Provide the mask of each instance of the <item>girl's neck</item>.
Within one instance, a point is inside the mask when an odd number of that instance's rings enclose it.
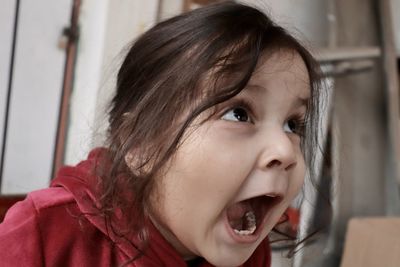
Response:
[[[148,216],[155,227],[164,238],[178,253],[182,258],[185,261],[189,264],[189,263],[194,262],[198,262],[199,257],[186,248],[170,230],[158,223],[158,222],[154,216],[150,215]],[[187,265],[190,266],[197,266],[195,265]]]

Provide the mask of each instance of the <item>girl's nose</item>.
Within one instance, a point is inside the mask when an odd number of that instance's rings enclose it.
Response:
[[[286,133],[280,133],[282,134],[271,136],[268,140],[264,142],[264,147],[260,157],[259,167],[265,169],[270,169],[277,168],[288,171],[296,166],[297,162],[297,158],[296,151],[294,145]]]

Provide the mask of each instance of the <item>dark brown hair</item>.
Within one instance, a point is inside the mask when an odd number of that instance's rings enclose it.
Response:
[[[282,49],[298,53],[306,64],[311,84],[311,99],[308,107],[306,133],[301,145],[309,168],[313,165],[313,149],[317,149],[318,110],[320,77],[318,64],[304,47],[284,29],[274,23],[263,12],[248,6],[228,1],[195,10],[172,18],[155,25],[134,42],[126,56],[118,73],[116,93],[110,105],[109,118],[108,146],[111,165],[103,169],[100,175],[103,192],[101,200],[102,210],[106,218],[110,217],[115,208],[121,209],[129,223],[129,228],[136,233],[143,234],[146,230],[144,224],[149,206],[149,196],[154,184],[155,178],[176,151],[187,128],[199,114],[233,97],[243,90],[251,77],[261,56],[271,54]],[[127,166],[126,159],[130,159],[133,166]],[[128,192],[127,196],[120,192]]]

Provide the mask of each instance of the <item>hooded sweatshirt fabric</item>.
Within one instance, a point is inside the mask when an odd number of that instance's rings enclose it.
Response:
[[[99,205],[96,192],[99,178],[92,174],[99,157],[103,157],[108,152],[101,147],[92,151],[86,160],[73,167],[69,166],[61,168],[49,188],[32,192],[22,201],[17,203],[8,211],[4,220],[0,225],[0,266],[94,266],[98,267],[107,266],[120,266],[127,262],[124,266],[149,267],[169,266],[174,267],[184,267],[188,265],[158,231],[150,221],[147,225],[149,232],[149,247],[141,253],[137,248],[141,246],[141,241],[136,238],[127,239],[118,237],[106,224],[104,219],[98,213]],[[242,267],[269,267],[271,262],[269,242],[266,238]],[[199,267],[209,267],[214,266],[201,259],[197,259],[195,265]],[[129,262],[132,258],[141,254],[136,260]],[[123,221],[123,214],[118,214],[118,218]]]

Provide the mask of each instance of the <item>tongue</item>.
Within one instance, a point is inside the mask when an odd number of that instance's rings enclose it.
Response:
[[[255,213],[251,205],[246,201],[242,201],[233,205],[227,209],[227,215],[230,226],[234,229],[239,230],[246,230],[247,224],[246,217],[245,215],[249,212]]]

